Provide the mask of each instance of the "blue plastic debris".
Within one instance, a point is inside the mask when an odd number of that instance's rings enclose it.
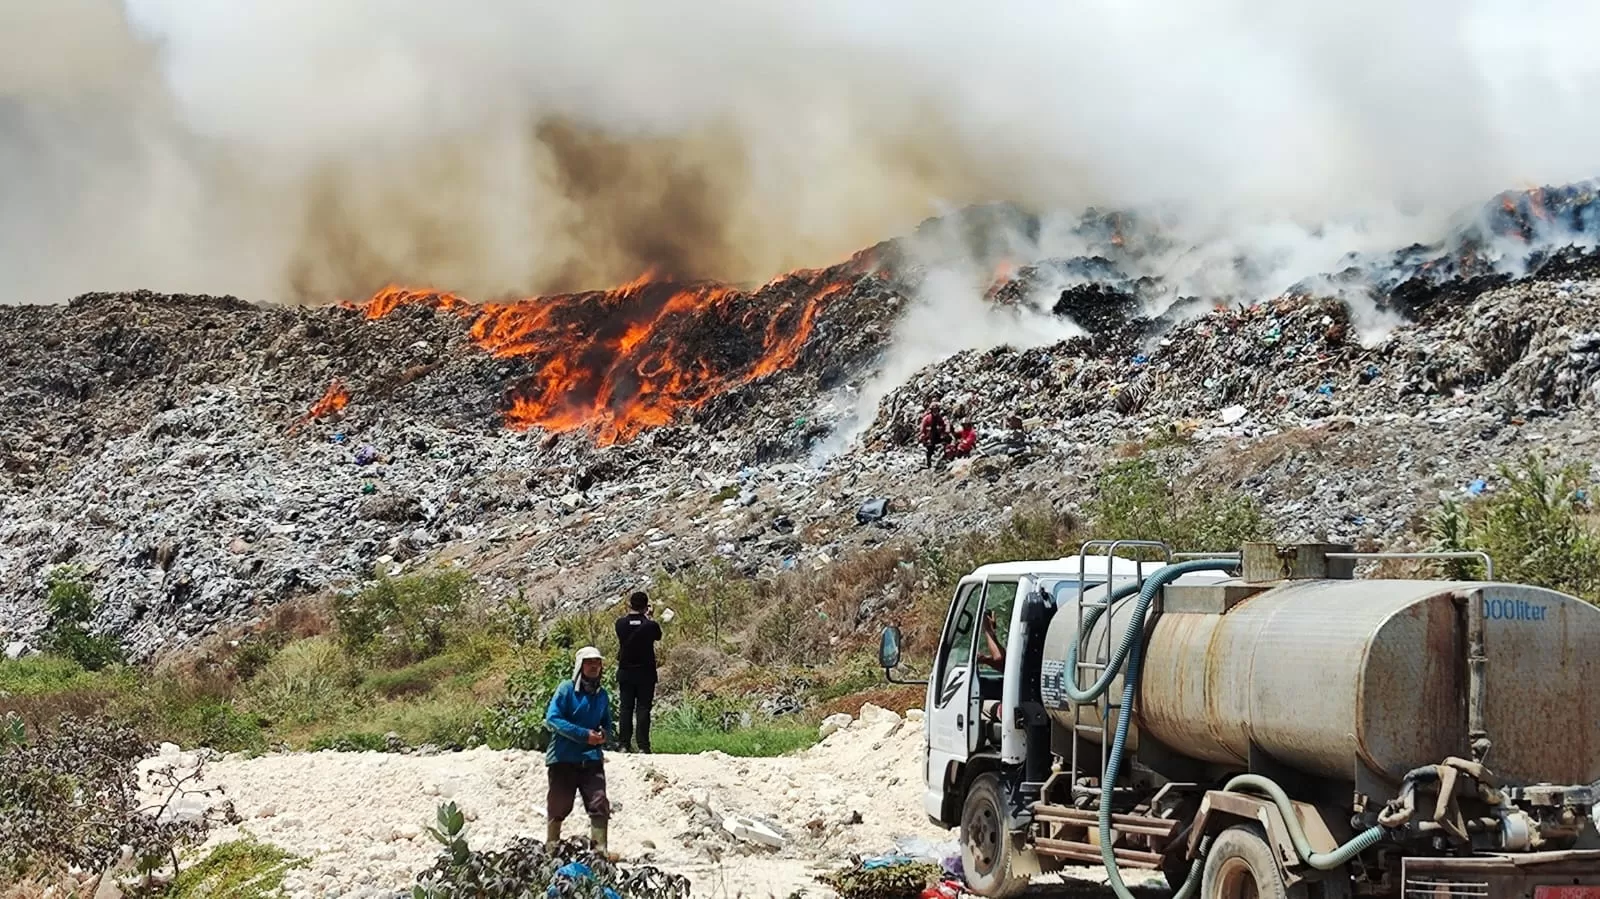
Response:
[[[1333,385],[1330,383],[1324,383],[1317,388],[1317,393],[1326,396],[1331,396],[1334,391]]]
[[[571,862],[560,867],[554,872],[557,880],[578,881],[592,880],[594,876],[593,871],[586,865],[580,862]],[[560,894],[557,882],[552,882],[547,888],[546,895],[553,898]],[[605,899],[620,899],[619,895],[611,887],[603,887]]]
[[[892,854],[873,857],[865,859],[861,862],[862,869],[867,870],[911,864],[921,860],[907,855]]]
[[[1466,491],[1469,495],[1478,496],[1482,494],[1487,488],[1486,480],[1482,478],[1477,478],[1467,486]]]

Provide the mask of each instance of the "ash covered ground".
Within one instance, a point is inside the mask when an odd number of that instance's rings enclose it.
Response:
[[[64,305],[0,308],[0,499],[0,619],[16,638],[42,626],[43,577],[54,563],[87,567],[105,604],[99,621],[145,658],[258,617],[280,601],[447,561],[467,565],[496,597],[516,593],[565,608],[609,601],[654,573],[721,557],[752,576],[828,564],[888,539],[930,539],[994,525],[1025,501],[1077,509],[1096,473],[1126,445],[1182,431],[1173,473],[1199,486],[1238,487],[1258,498],[1283,538],[1318,536],[1373,547],[1394,545],[1422,514],[1479,479],[1492,491],[1495,465],[1534,447],[1586,462],[1600,444],[1600,261],[1582,244],[1594,231],[1592,189],[1575,187],[1496,198],[1476,229],[1381,257],[1352,257],[1267,299],[1163,279],[1161,233],[1131,217],[1090,213],[1079,224],[1081,254],[1022,259],[1000,234],[1025,233],[1038,222],[1009,209],[968,210],[957,222],[969,261],[996,274],[980,299],[1023,334],[1033,322],[1059,322],[1076,337],[971,347],[891,378],[902,327],[940,273],[894,240],[837,266],[742,290],[649,284],[633,306],[617,291],[474,310],[451,300],[298,308],[145,292],[83,295]],[[977,457],[927,471],[912,434],[928,399],[970,411],[983,437]],[[998,451],[1009,415],[1025,420],[1027,451],[1017,456]],[[875,496],[891,500],[886,520],[858,525],[855,510]],[[559,328],[538,316],[559,306]]]

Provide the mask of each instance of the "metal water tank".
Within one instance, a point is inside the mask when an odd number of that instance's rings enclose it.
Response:
[[[1134,721],[1127,744],[1134,749],[1141,733],[1190,758],[1244,768],[1252,745],[1279,763],[1312,775],[1349,782],[1359,762],[1380,777],[1396,781],[1414,767],[1468,754],[1468,615],[1475,604],[1482,615],[1485,656],[1483,718],[1492,747],[1485,764],[1504,782],[1576,784],[1600,781],[1600,609],[1556,591],[1503,583],[1408,580],[1302,580],[1260,584],[1231,579],[1209,584],[1165,587],[1160,615],[1151,615]],[[1051,620],[1045,650],[1045,700],[1057,722],[1071,726],[1071,706],[1059,689],[1078,622],[1074,600],[1068,596]],[[1090,647],[1110,634],[1113,650],[1124,632],[1136,600],[1129,597],[1095,627]],[[1121,700],[1120,676],[1106,695]]]

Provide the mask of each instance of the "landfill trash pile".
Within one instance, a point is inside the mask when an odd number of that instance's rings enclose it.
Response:
[[[1072,247],[1020,255],[1006,234],[1039,235],[1042,223],[1009,207],[979,207],[939,219],[827,269],[794,273],[751,288],[641,282],[591,294],[473,306],[446,294],[388,289],[366,302],[305,309],[253,305],[234,298],[88,294],[66,305],[0,308],[0,350],[10,373],[0,392],[0,644],[19,655],[43,621],[44,576],[58,563],[82,566],[104,604],[94,626],[116,633],[143,659],[261,617],[285,599],[356,587],[368,578],[445,564],[468,567],[493,600],[527,589],[530,601],[571,609],[611,600],[656,574],[716,559],[749,576],[822,567],[893,540],[926,541],[997,526],[1024,502],[1078,510],[1095,473],[1130,445],[1182,437],[1166,464],[1187,483],[1247,489],[1286,538],[1314,535],[1372,545],[1395,540],[1442,496],[1494,489],[1493,464],[1539,446],[1569,460],[1593,457],[1600,372],[1600,264],[1576,245],[1598,233],[1590,185],[1496,197],[1474,224],[1437,244],[1348,262],[1262,302],[1164,277],[1162,267],[1181,246],[1149,218],[1090,210],[1069,229]],[[970,349],[922,367],[865,412],[865,430],[832,454],[818,450],[845,429],[896,346],[897,328],[941,274],[923,243],[952,232],[967,262],[997,273],[981,303],[1073,319],[1086,334],[1047,347]],[[973,456],[925,470],[913,436],[924,403],[933,397],[972,415],[981,440]],[[861,601],[862,623],[894,603],[889,588]],[[1220,251],[1210,254],[1228,271],[1255,269]]]
[[[1109,353],[1082,339],[1024,351],[1005,347],[962,353],[922,370],[885,398],[867,444],[913,450],[916,423],[929,400],[974,420],[985,456],[954,468],[975,474],[1016,471],[1007,449],[1008,417],[1022,418],[1027,451],[1054,459],[1068,479],[1081,483],[1116,457],[1106,451],[1122,442],[1186,440],[1178,474],[1245,488],[1261,499],[1269,516],[1303,537],[1320,528],[1331,540],[1391,540],[1441,495],[1456,495],[1523,451],[1541,446],[1568,460],[1589,457],[1600,430],[1600,284],[1594,258],[1587,258],[1465,296],[1453,293],[1426,309],[1425,321],[1371,326],[1347,304],[1333,299],[1285,299],[1243,307],[1214,309],[1148,341],[1135,341]]]

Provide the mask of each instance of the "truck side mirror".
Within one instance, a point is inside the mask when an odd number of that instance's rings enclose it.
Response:
[[[894,626],[889,626],[883,630],[880,641],[879,654],[879,662],[881,667],[887,671],[897,667],[900,663],[901,652],[900,645],[901,636],[899,628]]]

